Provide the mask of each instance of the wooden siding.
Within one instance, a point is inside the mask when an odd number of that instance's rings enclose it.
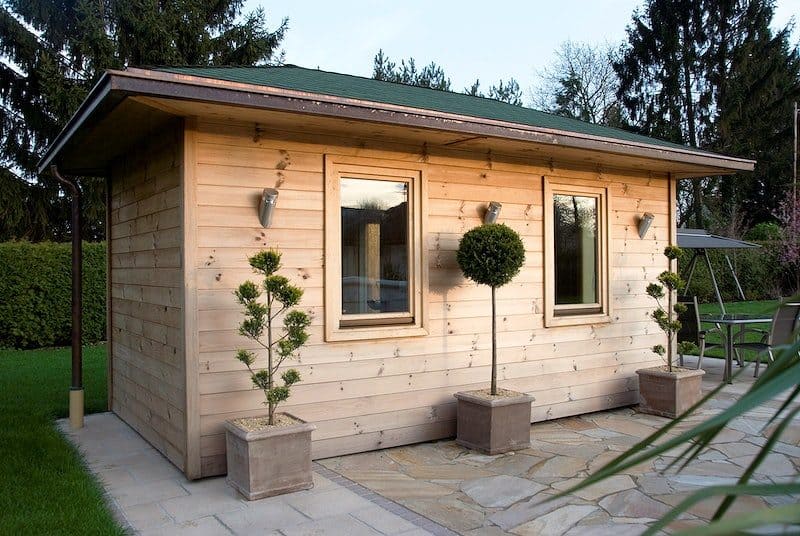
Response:
[[[185,387],[182,244],[184,239],[182,223],[181,150],[183,130],[181,124],[176,124],[114,163],[110,180],[109,249],[111,301],[110,328],[110,377],[112,410],[130,425],[179,468],[184,469],[186,456],[186,404]]]
[[[304,380],[293,388],[291,400],[281,408],[315,423],[313,457],[318,458],[454,436],[455,391],[486,386],[490,376],[490,292],[463,279],[456,264],[455,251],[461,234],[480,223],[483,209],[490,199],[503,203],[500,221],[521,233],[527,252],[525,266],[512,283],[498,290],[499,379],[501,386],[533,394],[533,421],[538,421],[636,403],[637,395],[636,369],[659,362],[649,349],[664,339],[647,315],[652,306],[645,292],[646,285],[668,266],[662,252],[670,240],[670,195],[667,176],[554,162],[546,164],[452,149],[442,151],[288,132],[265,132],[253,124],[200,121],[196,133],[197,235],[196,271],[201,469],[203,477],[225,472],[223,421],[228,418],[264,413],[262,394],[252,389],[246,373],[233,357],[236,348],[253,346],[236,333],[241,314],[231,292],[240,282],[253,277],[245,258],[265,247],[278,247],[284,254],[283,274],[306,290],[301,306],[313,314],[310,340],[294,363]],[[425,222],[429,277],[429,336],[392,339],[324,343],[323,277],[324,158],[327,153],[365,158],[423,165],[429,194]],[[543,322],[543,178],[608,188],[611,203],[609,247],[611,319],[604,323],[545,328]],[[272,227],[264,230],[258,223],[256,206],[263,187],[280,189]],[[644,241],[637,234],[637,217],[646,210],[657,216]]]

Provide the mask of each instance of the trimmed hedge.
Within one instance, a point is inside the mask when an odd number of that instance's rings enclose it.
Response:
[[[71,243],[51,243],[7,242],[0,244],[0,265],[3,273],[0,277],[0,348],[31,348],[70,345],[71,303]],[[106,333],[106,243],[83,243],[83,343],[92,343],[104,340]]]
[[[760,241],[761,248],[757,249],[727,250],[747,300],[769,300],[784,296],[789,296],[795,293],[795,270],[780,261],[778,253],[780,245],[776,242]],[[714,268],[723,301],[740,301],[733,279],[724,256],[727,251],[715,250],[706,250]],[[716,301],[711,280],[706,264],[701,258],[698,262],[688,290],[690,295],[696,295],[701,302],[711,302]],[[682,276],[686,279],[688,265],[694,250],[685,250],[684,255],[679,264]]]

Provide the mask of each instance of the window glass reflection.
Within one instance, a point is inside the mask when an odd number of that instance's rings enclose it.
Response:
[[[342,178],[340,190],[341,203],[342,255],[342,311],[343,315],[410,312],[409,302],[408,187],[407,182],[348,178]]]
[[[598,303],[598,199],[593,197],[557,194],[553,196],[554,216],[555,305],[593,304]]]

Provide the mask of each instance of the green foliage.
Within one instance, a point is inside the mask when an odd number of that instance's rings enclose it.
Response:
[[[656,522],[650,525],[644,535],[649,536],[660,534],[671,523],[686,513],[698,502],[705,500],[710,504],[718,504],[710,523],[692,529],[690,534],[743,534],[745,529],[787,524],[786,532],[794,534],[800,530],[800,511],[796,503],[741,513],[730,512],[736,500],[744,496],[788,496],[800,494],[800,483],[752,483],[753,474],[767,460],[787,429],[795,426],[800,409],[800,343],[778,348],[775,359],[743,395],[737,396],[734,403],[721,410],[715,408],[708,417],[698,422],[699,411],[726,386],[724,382],[716,387],[683,414],[672,420],[585,479],[554,496],[552,501],[593,485],[617,474],[622,474],[634,467],[640,466],[668,453],[673,460],[668,468],[677,467],[679,471],[706,453],[719,434],[728,429],[732,423],[755,410],[773,412],[764,429],[769,430],[767,439],[734,484],[703,487],[687,497]],[[779,408],[770,407],[770,402],[782,400]],[[735,376],[745,373],[747,369],[743,368]],[[721,502],[712,499],[725,497]]]
[[[258,273],[264,276],[270,276],[276,272],[281,266],[281,254],[274,250],[266,250],[260,252],[249,258],[249,263],[256,273]]]
[[[432,62],[418,71],[415,59],[401,60],[400,66],[388,58],[381,49],[374,58],[373,75],[374,79],[430,88],[445,91],[450,91],[451,83],[441,67]]]
[[[256,355],[252,352],[244,349],[240,349],[237,351],[236,358],[237,360],[249,367],[253,365],[256,359]]]
[[[464,275],[477,283],[494,287],[500,287],[511,281],[519,272],[525,260],[524,246],[519,236],[515,231],[503,224],[486,224],[475,228],[464,234],[459,243],[457,254],[457,261]]]
[[[675,292],[683,288],[685,283],[678,274],[670,271],[663,271],[657,278],[660,284],[656,283],[649,283],[646,289],[647,294],[654,299],[657,305],[656,309],[651,312],[650,316],[667,337],[667,346],[657,345],[652,348],[653,352],[666,359],[669,371],[672,371],[673,346],[675,336],[681,328],[682,324],[677,317],[673,318],[673,312],[679,314],[686,311],[686,307],[682,304],[673,302],[673,296]],[[682,258],[682,250],[676,246],[668,246],[664,251],[664,256],[670,260]],[[665,297],[669,300],[666,308],[660,301]]]
[[[485,95],[480,88],[480,80],[476,80],[470,87],[465,88],[464,92],[469,95],[481,97],[485,97],[518,106],[523,106],[522,96],[522,92],[517,81],[511,77],[507,83],[502,79],[496,84],[489,87],[488,95]]]
[[[281,378],[288,387],[300,381],[301,378],[299,372],[295,369],[288,369],[282,374]]]
[[[656,283],[650,283],[646,288],[646,293],[651,297],[658,300],[665,296],[663,286]]]
[[[681,290],[685,285],[685,283],[678,274],[668,271],[663,271],[658,277],[658,281],[665,287],[670,291]]]
[[[66,240],[69,230],[70,198],[62,195],[59,183],[51,177],[41,181],[34,167],[38,160],[106,69],[120,69],[130,66],[167,65],[254,65],[281,59],[276,54],[288,26],[285,19],[273,30],[268,29],[264,10],[243,13],[244,0],[177,0],[168,2],[120,1],[7,0],[0,6],[0,44],[5,60],[0,67],[3,106],[0,112],[0,189],[5,195],[0,213],[0,239],[23,238],[31,240]],[[104,181],[83,178],[81,182],[83,191],[84,237],[89,240],[102,240],[104,233]]]
[[[446,76],[442,67],[433,62],[419,70],[413,57],[403,61],[398,65],[382,52],[381,48],[374,58],[373,65],[373,79],[429,88],[444,91],[452,91],[450,79]],[[489,98],[515,105],[522,106],[522,92],[518,83],[513,77],[506,82],[502,79],[496,84],[491,86],[488,91]],[[476,80],[472,86],[464,89],[463,93],[474,96],[485,97],[480,88],[480,81]]]
[[[277,275],[271,275],[266,278],[264,282],[264,287],[267,293],[272,295],[274,299],[281,303],[287,307],[295,306],[300,300],[303,294],[303,290],[291,285],[286,277]]]
[[[755,225],[746,232],[744,236],[744,240],[755,241],[779,241],[783,239],[783,233],[780,225],[774,222],[762,222]]]
[[[260,286],[251,281],[244,281],[234,293],[238,303],[244,306],[244,317],[239,326],[239,333],[262,347],[267,353],[267,367],[257,371],[253,369],[257,359],[255,352],[240,348],[234,357],[249,369],[254,387],[263,390],[268,408],[268,423],[273,426],[276,406],[290,397],[290,386],[300,381],[300,374],[294,369],[285,370],[281,376],[284,385],[276,385],[275,377],[284,360],[290,357],[307,342],[309,336],[306,330],[312,321],[306,312],[288,309],[298,304],[303,294],[303,290],[292,285],[286,277],[274,274],[281,267],[281,254],[273,249],[257,253],[248,259],[253,271],[265,277]],[[282,334],[276,337],[273,331],[273,322],[283,314]],[[262,296],[267,303],[261,303]]]
[[[235,294],[239,303],[245,305],[257,299],[260,295],[260,291],[257,285],[250,281],[245,281],[235,290]]]
[[[290,394],[289,387],[290,386],[284,385],[280,386],[276,386],[268,390],[266,394],[267,401],[267,405],[274,407],[278,404],[288,399]]]
[[[754,172],[679,182],[680,222],[688,222],[699,228],[705,227],[710,216],[720,222],[747,218],[747,223],[772,220],[774,211],[790,186],[792,134],[792,102],[800,98],[800,56],[792,41],[792,25],[773,30],[774,1],[754,0],[746,2],[720,2],[716,0],[648,0],[634,12],[622,54],[613,64],[620,83],[618,95],[628,122],[640,133],[690,146],[758,160]]]
[[[789,295],[794,292],[795,279],[793,269],[780,261],[778,253],[779,245],[774,242],[762,242],[762,248],[728,251],[728,253],[747,300],[766,300]],[[719,250],[706,250],[714,269],[722,297],[726,302],[741,300],[724,256],[725,251]],[[687,290],[688,295],[696,295],[701,302],[717,301],[706,264],[702,260],[698,262]],[[686,274],[691,256],[687,255],[679,261],[680,273]]]
[[[0,266],[4,267],[0,281],[0,347],[13,348],[34,348],[69,344],[71,329],[71,244],[15,242],[0,243]],[[104,243],[83,243],[83,342],[88,343],[103,341],[106,336],[106,249]]]
[[[670,260],[674,260],[679,259],[683,256],[683,251],[680,247],[673,245],[665,247],[663,254]]]
[[[461,238],[457,252],[457,261],[464,275],[479,284],[491,286],[492,312],[494,316],[496,305],[495,289],[508,283],[520,271],[525,259],[524,246],[517,232],[502,224],[485,224],[469,231]],[[492,354],[490,395],[497,395],[497,362],[496,317],[492,317]]]

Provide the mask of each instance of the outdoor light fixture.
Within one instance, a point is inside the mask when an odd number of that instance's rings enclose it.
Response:
[[[652,213],[646,212],[641,217],[639,221],[638,228],[638,233],[641,239],[645,239],[644,238],[655,218]]]
[[[485,215],[483,220],[485,224],[491,224],[496,222],[499,216],[502,206],[500,202],[491,201],[488,205]]]
[[[262,227],[266,228],[270,227],[273,214],[279,191],[273,188],[264,188],[261,200],[259,207],[259,219]]]

